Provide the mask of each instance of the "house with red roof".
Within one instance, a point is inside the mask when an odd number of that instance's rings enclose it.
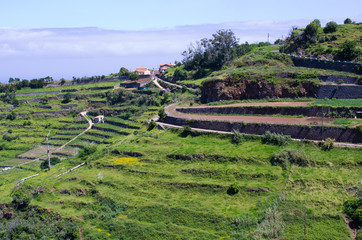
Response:
[[[160,64],[159,73],[162,73],[173,66],[172,64]]]

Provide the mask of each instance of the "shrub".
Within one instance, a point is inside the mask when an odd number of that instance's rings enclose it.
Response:
[[[64,94],[62,103],[69,103],[70,102],[72,97],[70,93],[65,93],[67,94]]]
[[[11,111],[7,116],[6,118],[12,121],[13,120],[15,120],[17,115],[16,114],[14,111]]]
[[[240,144],[243,140],[244,138],[244,134],[241,133],[237,130],[233,130],[232,143],[236,144]]]
[[[338,26],[336,22],[331,21],[329,22],[328,22],[323,30],[324,33],[332,33],[336,31],[337,30],[337,26]]]
[[[44,104],[48,103],[49,99],[47,96],[45,96],[40,99],[40,103]]]
[[[262,143],[267,144],[279,145],[280,146],[288,144],[288,143],[291,139],[292,138],[288,135],[279,134],[275,133],[271,133],[270,131],[266,131],[264,135],[262,135]]]
[[[189,125],[185,125],[184,127],[183,125],[183,133],[182,131],[181,135],[186,137],[187,136],[191,134],[192,132],[192,130],[190,126]]]
[[[360,224],[362,224],[362,199],[357,199],[359,200],[349,200],[344,202],[343,207],[343,212],[350,218],[351,218],[356,221]]]
[[[331,38],[331,41],[334,41],[338,39],[339,38],[335,35],[334,34]]]
[[[358,52],[357,45],[356,41],[352,41],[348,40],[339,46],[339,49],[336,55],[337,59],[349,61],[354,59],[358,56]]]
[[[260,224],[257,229],[254,233],[254,235],[253,239],[276,239],[284,232],[285,226],[282,215],[282,212],[279,212],[276,208],[272,209],[273,208],[268,208],[266,211],[264,220]]]
[[[319,27],[317,23],[316,22],[312,22],[306,26],[304,33],[307,38],[311,39],[317,35],[318,29]]]
[[[50,164],[51,166],[55,166],[57,164],[61,162],[59,158],[55,157],[51,157],[50,160]],[[42,162],[40,166],[41,169],[48,169],[48,161],[46,160]]]
[[[183,85],[181,90],[183,94],[184,93],[187,91],[187,87],[184,85]]]
[[[6,132],[3,136],[2,139],[6,141],[10,141],[9,142],[18,138],[18,136],[12,136],[10,132]]]
[[[138,74],[134,72],[133,72],[129,74],[129,79],[132,80],[138,80],[140,78]]]
[[[238,185],[235,183],[234,183],[230,185],[227,191],[228,196],[229,195],[233,195],[237,194],[240,190]]]
[[[97,151],[97,147],[96,145],[92,145],[90,146],[86,146],[78,155],[78,157],[84,160],[89,156],[96,152]]]
[[[352,22],[353,21],[349,18],[347,18],[344,20],[344,24],[351,24]]]
[[[324,141],[319,142],[318,146],[324,151],[328,151],[332,149],[334,146],[335,139],[329,138],[328,138]]]
[[[164,122],[167,116],[165,112],[164,108],[161,108],[158,113],[159,119],[159,121],[163,122],[163,120]]]
[[[13,199],[12,200],[12,204],[15,209],[20,210],[25,210],[28,206],[30,203],[32,199],[27,192],[28,191],[16,190],[12,195]]]
[[[303,167],[307,167],[310,166],[310,162],[311,162],[310,158],[306,155],[304,151],[300,150],[290,149],[284,149],[280,151],[275,153],[274,153],[270,161],[273,166],[280,166],[285,169],[290,165],[293,164]]]
[[[157,123],[152,119],[149,124],[148,131],[150,131],[157,127]]]
[[[355,239],[356,240],[362,240],[362,231],[358,231],[357,235]]]

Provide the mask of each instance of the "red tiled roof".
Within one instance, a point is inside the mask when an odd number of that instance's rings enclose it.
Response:
[[[139,72],[143,72],[147,71],[147,68],[142,66],[135,69],[137,70],[135,71]]]

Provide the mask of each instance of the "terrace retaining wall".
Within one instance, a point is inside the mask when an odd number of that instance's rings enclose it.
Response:
[[[356,85],[350,86],[352,85],[323,85],[318,88],[317,97],[319,99],[329,98],[329,99],[333,98],[344,99],[349,99],[362,98],[362,85]]]
[[[311,59],[295,57],[292,56],[292,60],[295,66],[300,67],[314,68],[325,69],[340,71],[355,73],[360,74],[362,73],[362,66],[359,64],[355,63],[351,63],[345,62],[346,63],[340,62],[335,62],[327,61],[319,59]]]
[[[308,107],[276,107],[264,106],[256,107],[258,106],[242,107],[216,107],[198,108],[177,108],[176,111],[188,114],[214,114],[237,115],[249,114],[258,115],[301,115],[310,117],[315,116],[321,116],[324,114],[328,117],[332,111],[337,114],[335,115],[345,116],[352,112],[355,114],[358,111],[362,111],[362,107]]]
[[[329,138],[333,138],[339,142],[362,143],[362,135],[357,128],[345,128],[333,127],[317,126],[295,125],[270,124],[264,123],[252,123],[217,121],[194,120],[190,120],[168,116],[165,118],[165,123],[182,126],[184,125],[188,125],[193,128],[207,129],[212,130],[231,132],[233,129],[238,130],[242,133],[261,135],[268,131],[282,134],[289,135],[293,138],[299,139],[322,140]]]

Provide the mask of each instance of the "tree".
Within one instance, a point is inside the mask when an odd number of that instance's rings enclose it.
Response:
[[[338,59],[348,61],[355,59],[357,56],[358,55],[357,44],[355,41],[347,40],[342,44],[340,45],[339,50],[336,56],[337,58]]]
[[[130,74],[130,73],[126,68],[122,67],[121,67],[118,75],[121,76],[129,76]]]
[[[66,81],[64,78],[61,78],[60,81],[60,85],[64,85]]]
[[[344,20],[344,24],[351,24],[352,22],[353,21],[349,18],[347,18]]]
[[[317,35],[319,27],[318,27],[317,23],[313,21],[314,22],[312,22],[306,26],[304,33],[305,37],[307,37],[309,40],[314,38]]]
[[[316,23],[319,28],[321,27],[321,23],[319,19],[314,19],[313,22]]]
[[[138,80],[140,78],[138,74],[134,72],[133,72],[129,74],[129,79],[132,80]]]
[[[279,39],[277,39],[274,43],[274,45],[282,45],[284,43],[283,40]]]
[[[337,26],[338,26],[336,22],[331,21],[329,22],[328,22],[323,30],[324,33],[332,33],[336,31],[337,30]]]
[[[182,61],[185,66],[185,70],[195,70],[201,68],[206,68],[219,69],[225,64],[229,63],[233,56],[233,49],[238,46],[238,41],[234,34],[231,30],[220,30],[215,34],[213,34],[211,39],[204,38],[194,44],[191,44],[187,51],[183,52],[184,59]]]

